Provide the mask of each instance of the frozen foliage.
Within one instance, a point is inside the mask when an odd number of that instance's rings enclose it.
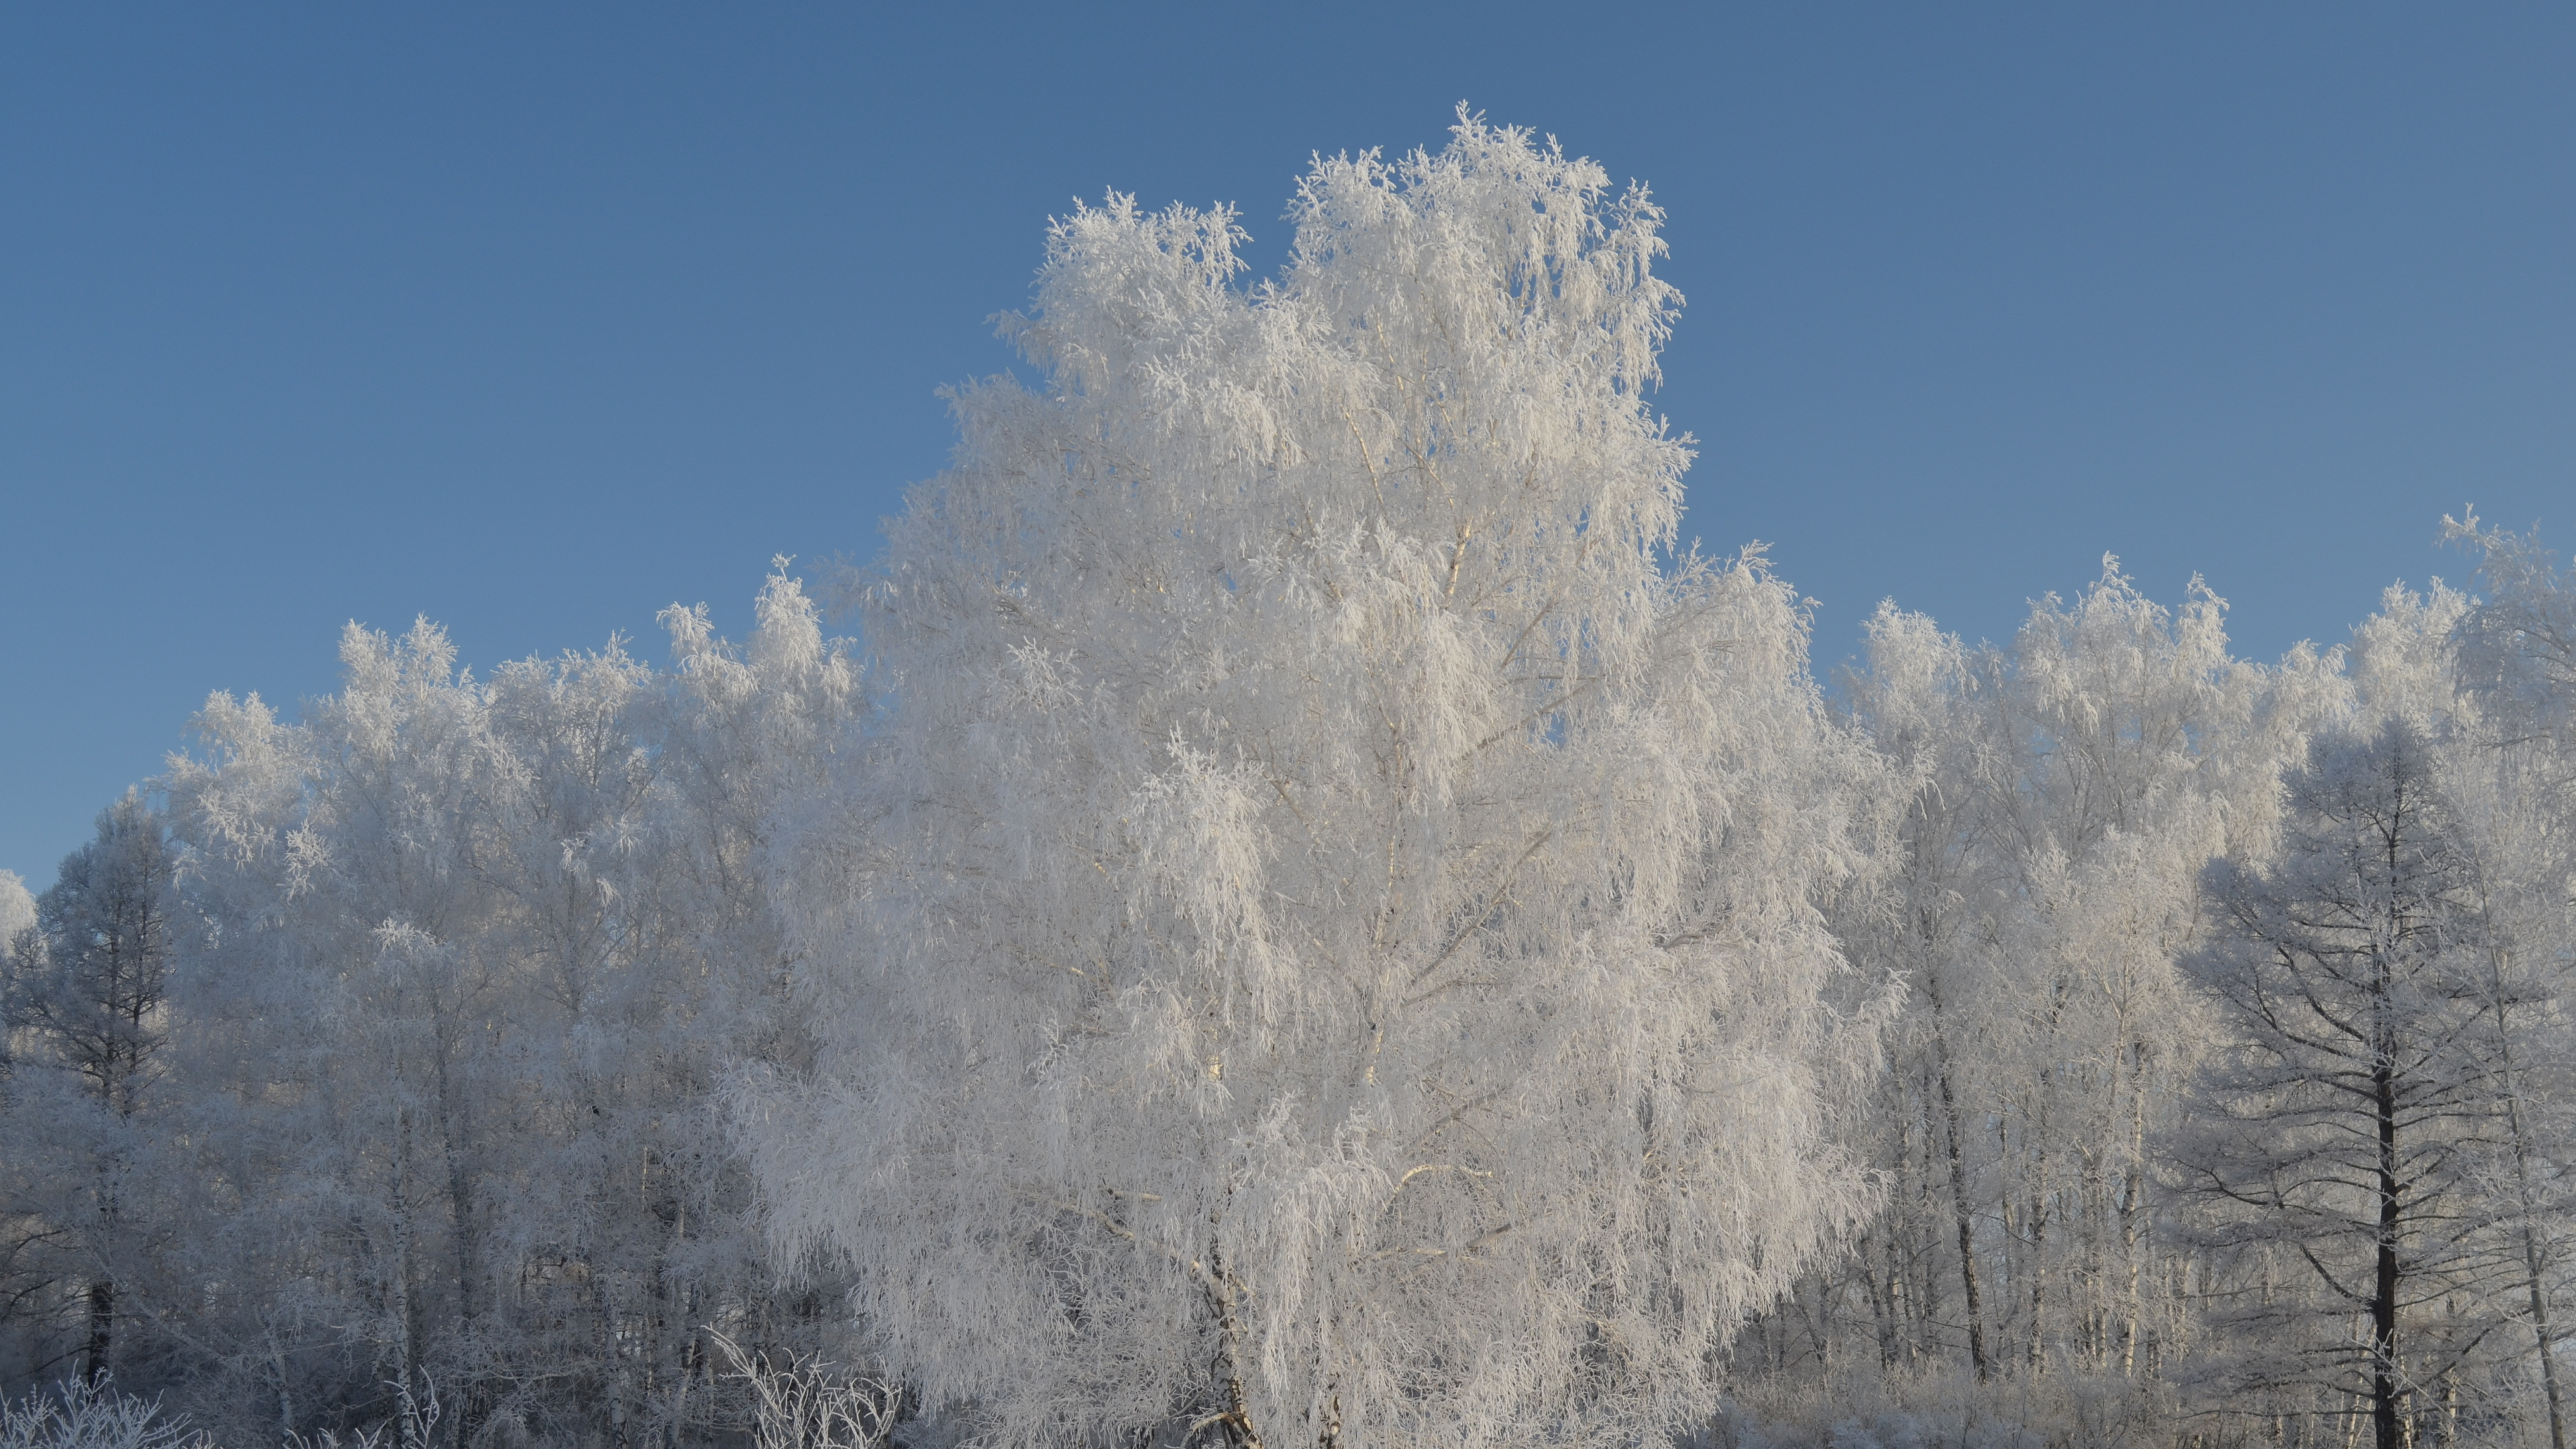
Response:
[[[709,1335],[735,1377],[749,1386],[754,1399],[754,1449],[875,1449],[889,1441],[903,1400],[900,1388],[874,1379],[844,1375],[814,1354],[782,1355],[783,1361],[745,1349],[720,1333]]]
[[[917,492],[863,598],[888,707],[870,745],[801,824],[791,890],[807,993],[831,1022],[820,1074],[754,1094],[748,1142],[786,1244],[855,1272],[858,1309],[893,1363],[1001,1443],[1109,1440],[1158,1424],[1254,1443],[1638,1443],[1711,1411],[1711,1362],[1739,1323],[1866,1210],[1866,1182],[1821,1130],[1874,1035],[1825,1006],[1842,961],[1817,906],[1859,862],[1848,822],[1875,758],[1820,707],[1797,598],[1757,560],[1668,559],[1687,452],[1643,403],[1678,297],[1655,276],[1657,210],[1529,135],[1464,119],[1442,153],[1320,160],[1297,193],[1293,256],[1277,282],[1237,291],[1232,215],[1109,203],[1056,223],[1033,312],[1008,328],[1048,380],[1036,393],[999,379],[960,393],[957,467]]]
[[[819,1304],[780,1301],[715,1102],[720,1074],[747,1056],[795,1066],[810,1049],[782,994],[785,960],[762,887],[767,820],[857,704],[855,671],[784,573],[770,580],[747,648],[716,640],[700,610],[669,613],[677,669],[661,676],[619,648],[505,665],[486,682],[459,670],[444,635],[424,623],[398,639],[352,626],[343,639],[344,688],[286,724],[258,700],[216,696],[199,719],[203,754],[174,761],[165,786],[192,921],[164,1064],[187,1086],[185,1108],[130,1136],[139,1179],[188,1189],[157,1205],[149,1267],[115,1309],[233,1442],[407,1421],[398,1407],[444,1397],[443,1444],[604,1425],[634,1443],[717,1435],[737,1420],[739,1393],[719,1381],[709,1325],[763,1345],[812,1346]]]
[[[19,1400],[0,1400],[0,1449],[212,1449],[204,1434],[190,1431],[184,1416],[165,1416],[157,1399],[148,1400],[117,1392],[111,1383],[74,1380],[61,1383],[52,1394],[33,1389]]]
[[[20,876],[14,871],[0,870],[0,952],[6,952],[21,932],[33,926],[36,919],[35,902]]]
[[[2274,759],[2336,686],[2311,654],[2266,671],[2229,655],[2221,601],[2197,585],[2180,611],[2152,602],[2107,559],[2101,579],[2077,601],[2040,600],[2010,646],[1972,646],[1888,605],[1871,624],[1866,666],[1848,681],[1852,709],[1898,766],[1888,866],[1842,894],[1833,914],[1847,950],[1910,983],[1907,1009],[1891,1035],[1892,1064],[1849,1136],[1891,1185],[1892,1210],[1868,1223],[1858,1253],[1830,1261],[1760,1326],[1744,1357],[1813,1375],[1852,1353],[1919,1380],[1954,1362],[1982,1381],[2013,1370],[2112,1375],[2148,1370],[2177,1348],[2178,1319],[2153,1199],[2154,1143],[2210,1025],[2174,966],[2200,931],[2199,871],[2210,856],[2268,840]]]
[[[2494,596],[2460,621],[2458,642],[2464,682],[2482,696],[2491,714],[2512,725],[2562,733],[2570,722],[2571,699],[2576,697],[2576,596],[2536,533],[2516,534],[2482,525],[2471,511],[2461,520],[2444,517],[2445,536],[2480,553],[2481,571]]]

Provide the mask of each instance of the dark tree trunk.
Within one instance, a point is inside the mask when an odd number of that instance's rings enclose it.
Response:
[[[101,1386],[109,1379],[115,1309],[116,1289],[113,1280],[100,1279],[90,1283],[86,1292],[87,1314],[87,1332],[82,1355],[82,1380],[91,1387]]]
[[[1984,1340],[1979,1283],[1973,1247],[1973,1219],[1967,1191],[1960,1118],[1956,1103],[1945,1043],[1938,1072],[1938,1089],[1945,1117],[1948,1163],[1972,1365],[1980,1383],[1990,1379],[1990,1367]]]
[[[2373,1074],[2377,1135],[2377,1185],[2379,1211],[2374,1279],[2370,1308],[2372,1324],[2372,1410],[2376,1449],[2405,1449],[2401,1433],[2397,1371],[2396,1324],[2400,1277],[2399,1244],[2403,1187],[2399,1176],[2397,1091],[2392,1044],[2383,1028],[2379,1060]],[[2376,1009],[2384,1016],[2389,1007],[2385,988]],[[2388,985],[2383,964],[2382,986]]]

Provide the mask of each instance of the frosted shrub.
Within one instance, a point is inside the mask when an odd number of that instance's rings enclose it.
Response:
[[[21,1401],[0,1401],[0,1449],[212,1449],[204,1433],[190,1431],[184,1416],[162,1416],[159,1398],[147,1400],[116,1392],[108,1381],[94,1384],[73,1380],[64,1382],[52,1395],[33,1390]]]
[[[869,1377],[851,1378],[835,1374],[832,1366],[814,1355],[790,1355],[783,1364],[767,1354],[746,1351],[731,1339],[711,1331],[708,1336],[730,1365],[732,1374],[751,1390],[755,1449],[877,1449],[888,1442],[901,1402],[900,1388]]]

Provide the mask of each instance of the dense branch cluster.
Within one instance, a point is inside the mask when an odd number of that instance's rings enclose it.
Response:
[[[1038,374],[960,389],[955,466],[915,491],[880,562],[845,581],[865,649],[836,639],[782,564],[742,645],[674,608],[667,669],[608,648],[469,673],[436,627],[343,637],[343,688],[286,720],[256,697],[210,699],[190,751],[113,807],[40,897],[0,875],[0,1398],[60,1378],[164,1392],[227,1444],[389,1434],[401,1449],[839,1442],[1624,1445],[1728,1434],[1738,1442],[2546,1443],[2566,1449],[2555,1350],[2575,1269],[2576,1037],[2561,987],[2576,962],[2575,588],[2531,539],[2460,521],[2489,596],[2393,590],[2348,645],[2260,665],[2231,654],[2217,597],[2155,604],[2111,563],[2079,599],[2043,599],[2009,643],[1973,646],[1889,605],[1832,689],[1810,676],[1806,606],[1755,552],[1713,560],[1679,544],[1689,446],[1645,404],[1675,311],[1652,202],[1525,133],[1465,118],[1443,152],[1319,160],[1297,194],[1288,266],[1247,289],[1232,212],[1086,207],[1055,224],[1031,309],[1004,322]]]

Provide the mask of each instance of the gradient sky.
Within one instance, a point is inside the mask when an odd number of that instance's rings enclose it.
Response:
[[[1685,528],[1718,549],[1761,538],[1818,609],[1819,662],[1841,658],[1882,596],[1974,637],[2007,636],[2033,596],[2084,587],[2108,550],[2168,602],[2197,571],[2231,601],[2240,650],[2268,658],[2301,637],[2338,641],[2390,581],[2468,572],[2434,537],[2446,509],[2576,537],[2576,8],[2564,5],[1510,6],[19,6],[0,16],[0,860],[41,888],[110,797],[155,772],[210,689],[292,701],[334,689],[339,627],[442,620],[475,665],[632,635],[657,659],[656,609],[702,599],[737,634],[770,554],[870,556],[903,487],[940,469],[952,436],[936,387],[1010,365],[985,319],[1024,301],[1048,216],[1114,186],[1145,202],[1238,202],[1264,269],[1285,253],[1280,211],[1311,152],[1438,145],[1460,99],[1649,183],[1668,212],[1669,276],[1688,296],[1659,405],[1702,444]]]

